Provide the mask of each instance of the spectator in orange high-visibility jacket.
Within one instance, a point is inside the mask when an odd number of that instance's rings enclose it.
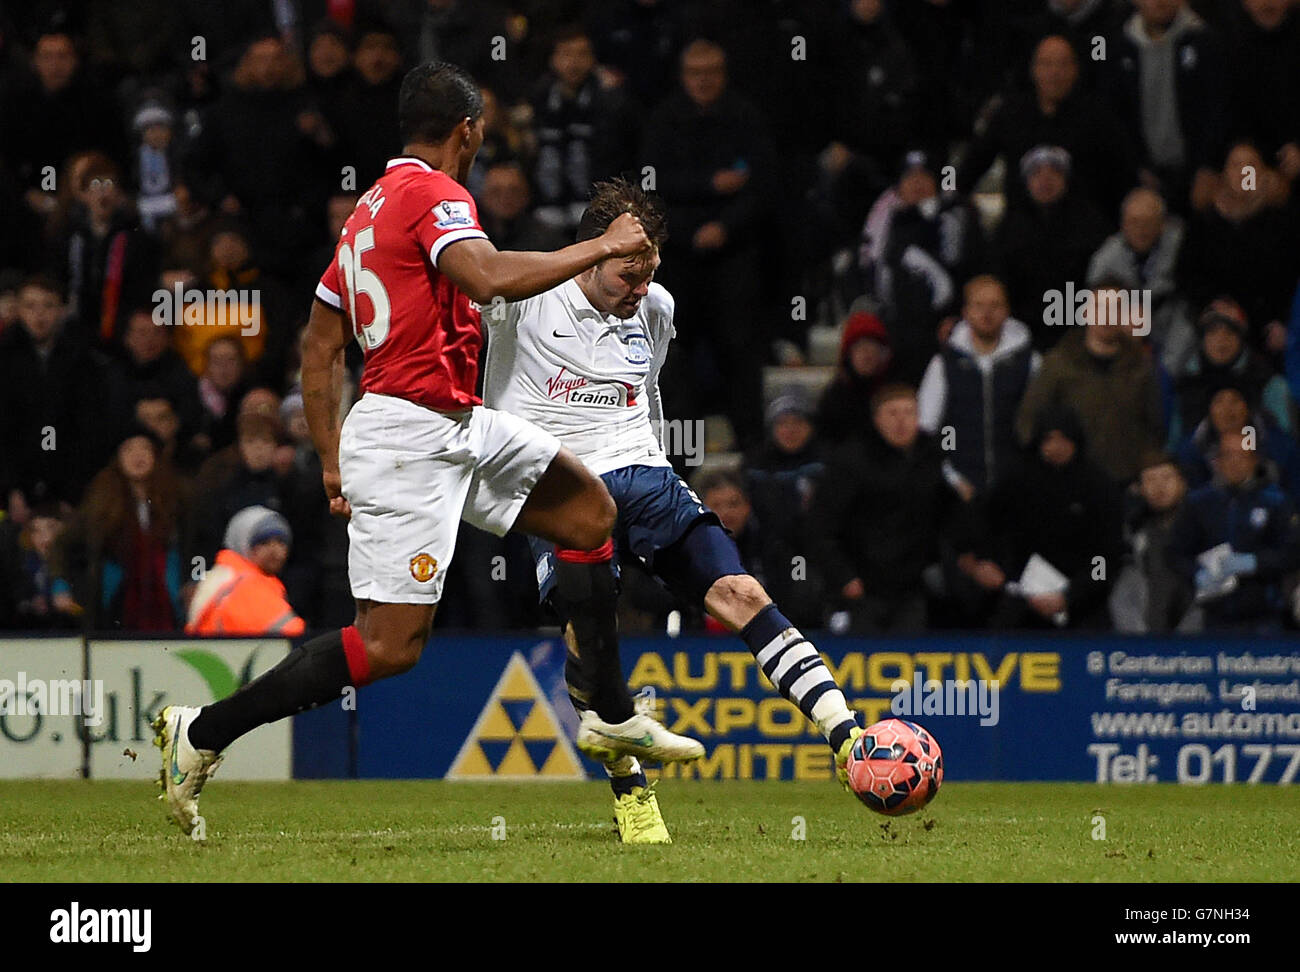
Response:
[[[279,635],[292,637],[303,634],[306,625],[287,601],[285,587],[278,577],[288,558],[292,537],[288,521],[280,514],[263,506],[250,506],[238,512],[229,522],[216,562],[196,588],[190,607],[186,633],[203,635]]]

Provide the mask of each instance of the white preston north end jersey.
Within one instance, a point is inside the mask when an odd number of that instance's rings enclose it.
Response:
[[[653,282],[634,316],[626,320],[597,311],[573,279],[529,300],[484,305],[481,310],[488,337],[483,399],[486,406],[516,414],[555,435],[597,475],[629,465],[668,466],[660,438],[662,412],[657,379],[673,335],[674,300],[665,288]]]

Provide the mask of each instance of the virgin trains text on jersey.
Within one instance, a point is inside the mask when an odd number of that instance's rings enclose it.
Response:
[[[576,405],[607,407],[624,407],[635,404],[635,399],[630,386],[620,382],[589,383],[587,378],[567,373],[566,369],[561,368],[560,372],[546,381],[547,396],[550,400]]]

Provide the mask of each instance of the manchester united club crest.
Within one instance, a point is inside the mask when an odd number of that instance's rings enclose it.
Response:
[[[427,582],[433,578],[437,569],[437,560],[430,555],[422,552],[411,559],[409,566],[411,574],[416,581],[422,583]]]

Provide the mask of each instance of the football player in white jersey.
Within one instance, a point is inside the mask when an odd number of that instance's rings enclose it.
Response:
[[[746,641],[769,681],[823,731],[842,777],[852,739],[861,732],[844,696],[815,649],[780,611],[743,565],[735,544],[720,522],[670,466],[659,436],[662,418],[658,379],[674,329],[672,296],[653,280],[666,230],[662,208],[636,186],[622,179],[597,184],[577,231],[579,240],[596,237],[623,212],[637,216],[654,246],[639,257],[609,259],[550,290],[520,302],[496,300],[481,309],[489,336],[483,396],[487,406],[511,412],[552,433],[604,481],[619,510],[614,535],[597,551],[566,550],[532,539],[540,594],[562,621],[568,648],[566,679],[580,722],[578,748],[605,764],[615,795],[615,816],[623,842],[668,842],[670,838],[638,760],[689,760],[704,754],[699,742],[671,733],[652,718],[645,702],[632,700],[619,662],[616,619],[619,556],[634,555],[677,595],[699,605]]]

